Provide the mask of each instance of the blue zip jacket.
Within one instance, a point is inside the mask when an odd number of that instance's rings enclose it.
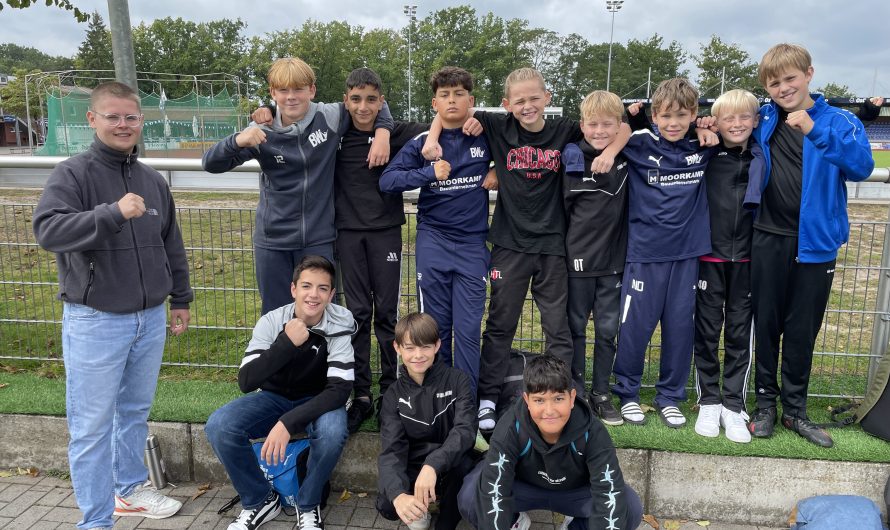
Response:
[[[803,263],[821,263],[836,259],[838,248],[848,241],[849,229],[846,181],[863,181],[873,172],[874,164],[869,143],[862,124],[853,114],[848,111],[828,105],[820,94],[811,94],[814,104],[807,112],[814,122],[813,128],[804,138],[802,162],[803,167],[798,246],[798,260]],[[754,131],[755,137],[762,147],[766,169],[760,189],[762,193],[768,184],[771,171],[770,139],[778,122],[780,109],[774,101],[760,108],[760,124]]]
[[[407,143],[389,164],[379,180],[380,190],[385,193],[401,192],[421,187],[418,202],[418,230],[431,230],[457,241],[484,241],[488,231],[488,192],[481,187],[490,165],[490,151],[485,135],[476,137],[464,135],[460,129],[444,129],[439,140],[443,153],[443,159],[451,163],[451,172],[447,180],[437,181],[432,163],[424,159],[421,152],[427,133],[422,133]]]

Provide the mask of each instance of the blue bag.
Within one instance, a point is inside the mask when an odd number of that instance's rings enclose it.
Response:
[[[792,530],[882,530],[881,513],[873,501],[865,497],[849,495],[825,495],[807,498],[797,503],[796,524],[792,525]]]
[[[286,448],[284,460],[275,465],[269,465],[260,457],[263,442],[255,442],[253,446],[259,465],[268,481],[272,484],[273,489],[279,494],[282,505],[290,507],[297,507],[296,501],[300,486],[305,478],[309,453],[309,439],[300,439],[289,442]]]

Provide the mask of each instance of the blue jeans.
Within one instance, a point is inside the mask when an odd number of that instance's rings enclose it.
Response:
[[[135,486],[146,482],[148,475],[143,458],[148,429],[147,420],[154,396],[166,335],[166,312],[164,304],[138,312],[125,314],[106,313],[80,304],[64,303],[62,341],[66,378],[66,398],[67,420],[70,437],[68,454],[72,481],[78,506],[84,515],[79,528],[109,527],[113,526],[114,494],[127,497]]]
[[[251,444],[251,440],[266,437],[282,415],[313,398],[309,397],[293,401],[273,392],[257,391],[243,396],[230,402],[217,410],[211,415],[205,427],[206,436],[218,458],[224,466],[233,485],[240,496],[242,505],[246,510],[260,507],[272,488],[261,470]],[[297,498],[298,509],[308,510],[320,504],[323,487],[330,477],[348,437],[345,406],[321,415],[308,425],[306,431],[310,439],[310,450],[306,476],[299,490]]]

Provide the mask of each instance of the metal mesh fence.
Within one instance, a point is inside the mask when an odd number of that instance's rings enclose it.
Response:
[[[189,259],[192,286],[195,290],[190,330],[181,336],[168,338],[164,359],[166,365],[194,367],[230,368],[238,366],[254,325],[260,315],[260,302],[255,286],[252,240],[255,210],[232,208],[179,208],[178,216]],[[832,292],[816,347],[810,391],[812,396],[858,397],[864,393],[870,363],[875,317],[884,315],[876,310],[886,222],[860,222],[852,224],[850,242],[839,254]],[[0,359],[61,361],[61,303],[56,298],[57,287],[54,255],[39,248],[34,239],[30,222],[34,206],[29,204],[0,205]],[[414,246],[416,215],[412,205],[406,204],[409,221],[403,229],[403,265],[399,314],[418,310],[415,281]],[[542,352],[544,344],[539,315],[529,294],[514,340],[514,347]],[[648,349],[643,383],[651,386],[657,381],[660,333],[657,329]],[[588,328],[588,357],[592,351],[593,327],[591,323]]]

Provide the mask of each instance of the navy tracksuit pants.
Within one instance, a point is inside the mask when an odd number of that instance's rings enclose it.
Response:
[[[442,345],[438,353],[439,360],[452,366],[452,337],[454,344],[454,367],[464,372],[470,377],[475,395],[479,376],[481,321],[485,307],[486,279],[490,258],[490,254],[483,239],[477,242],[462,242],[451,239],[431,230],[418,229],[416,247],[417,289],[421,312],[429,314],[436,320]]]
[[[620,397],[622,405],[631,401],[639,402],[639,394],[647,346],[657,324],[661,321],[661,349],[659,378],[656,387],[655,404],[660,407],[675,405],[686,399],[685,385],[690,373],[693,349],[694,331],[695,291],[698,274],[698,257],[683,260],[655,263],[627,263],[622,284],[622,312],[617,354],[614,369],[616,383],[613,387],[613,393]]]

